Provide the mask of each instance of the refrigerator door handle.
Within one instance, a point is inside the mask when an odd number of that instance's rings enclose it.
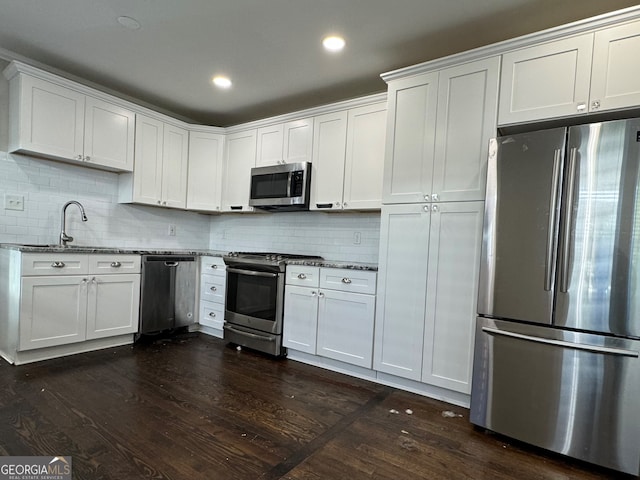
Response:
[[[571,229],[573,222],[573,207],[575,191],[577,160],[577,148],[573,147],[570,151],[568,172],[567,195],[565,209],[564,222],[561,247],[560,276],[560,292],[566,293],[569,287],[570,265],[570,257]]]
[[[497,335],[538,343],[567,348],[597,353],[608,354],[630,357],[637,358],[639,357],[639,352],[631,350],[622,349],[575,343],[560,340],[550,339],[522,334],[498,329],[490,327],[482,327],[482,331],[488,334]]]
[[[556,149],[554,153],[554,157],[550,206],[548,229],[547,246],[545,262],[545,278],[544,291],[551,291],[553,282],[554,272],[553,266],[555,263],[555,259],[557,231],[558,224],[557,219],[558,202],[560,187],[561,159],[562,153],[562,149]]]

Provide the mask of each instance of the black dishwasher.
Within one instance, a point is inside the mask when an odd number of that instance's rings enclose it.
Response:
[[[197,269],[196,257],[191,255],[142,255],[142,264],[139,334],[152,334],[187,326],[193,324],[195,320],[194,314],[196,293]]]

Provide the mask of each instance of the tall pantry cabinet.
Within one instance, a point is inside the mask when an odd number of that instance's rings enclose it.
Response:
[[[374,354],[374,370],[464,393],[470,393],[472,356],[486,176],[486,160],[489,141],[496,133],[500,58],[492,57],[436,71],[431,71],[404,77],[400,74],[389,79],[387,138],[384,173],[382,214]]]

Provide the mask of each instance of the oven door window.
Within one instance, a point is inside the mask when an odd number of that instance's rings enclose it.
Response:
[[[284,198],[290,196],[289,187],[289,172],[281,172],[283,173],[265,174],[252,176],[251,181],[251,199]]]
[[[238,273],[235,269],[227,269],[226,304],[226,310],[234,313],[268,321],[275,322],[277,313],[278,283],[278,275],[273,273],[259,272]]]

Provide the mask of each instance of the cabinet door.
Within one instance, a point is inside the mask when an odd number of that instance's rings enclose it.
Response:
[[[589,94],[593,45],[593,34],[585,34],[503,54],[502,65],[498,123],[502,125],[586,113]]]
[[[224,138],[222,134],[191,131],[189,135],[188,172],[186,208],[190,210],[194,210],[218,212],[221,208],[222,188],[222,173]]]
[[[311,161],[312,156],[313,136],[313,118],[309,118],[288,122],[284,125],[283,138],[283,163],[307,162]]]
[[[314,124],[311,187],[311,193],[310,210],[318,210],[341,209],[343,196],[344,165],[346,148],[347,112],[343,111],[319,116],[314,118]]]
[[[64,275],[53,277],[23,277],[21,281],[19,350],[27,350],[55,346],[84,341],[86,337],[87,277],[75,275]]]
[[[83,153],[85,95],[63,87],[38,79],[23,75],[20,77],[21,87],[20,124],[19,143],[21,149],[52,157],[82,161]]]
[[[140,274],[116,274],[112,275],[94,275],[89,282],[88,293],[86,327],[86,339],[93,339],[135,333],[138,329],[138,323],[140,292]]]
[[[162,176],[163,136],[164,126],[163,122],[141,115],[136,115],[135,156],[135,162],[133,180],[133,202],[160,206],[162,191]]]
[[[429,248],[430,204],[404,204],[400,205],[383,206],[382,210],[378,282],[378,293],[376,309],[374,356],[374,369],[383,372],[415,380],[420,380],[422,364],[428,256]]]
[[[250,211],[254,210],[248,205],[250,190],[250,169],[255,166],[256,156],[256,129],[248,131],[228,135],[226,141],[226,149],[223,172],[223,187],[222,210],[235,212]]]
[[[466,394],[470,393],[479,271],[483,220],[484,202],[452,202],[432,205],[429,251],[427,296],[422,377],[423,382],[461,392]]]
[[[386,102],[353,109],[349,111],[346,145],[346,155],[344,171],[344,185],[343,208],[348,209],[364,210],[369,209],[380,209],[382,201],[382,184],[386,131]]]
[[[433,174],[432,201],[462,201],[483,200],[485,195],[488,144],[490,139],[496,136],[499,69],[499,56],[489,59],[473,62],[441,71],[439,79],[435,155],[436,159]]]
[[[283,157],[283,149],[284,127],[283,123],[266,127],[259,128],[257,131],[257,143],[256,166],[267,166],[282,163]]]
[[[175,208],[186,208],[187,177],[188,165],[188,131],[165,123],[164,129],[163,142],[162,169],[162,205]]]
[[[640,22],[635,22],[602,30],[595,33],[591,85],[590,110],[593,111],[633,107],[640,105],[640,64],[637,60],[640,49]]]
[[[84,151],[84,160],[90,164],[95,164],[121,171],[133,171],[134,159],[134,148],[135,116],[133,112],[103,101],[90,97],[86,97],[85,110]]]
[[[438,77],[437,72],[394,81],[389,84],[388,97],[387,129],[383,183],[383,203],[413,203],[425,201],[425,195],[431,195],[434,153]]]
[[[286,284],[285,291],[284,316],[283,323],[283,345],[288,348],[312,354],[316,354],[317,323],[318,317],[318,290],[314,288],[300,287]]]
[[[375,295],[357,294],[332,290],[320,290],[318,313],[317,354],[326,357],[367,368],[372,368],[373,339],[375,304]]]

